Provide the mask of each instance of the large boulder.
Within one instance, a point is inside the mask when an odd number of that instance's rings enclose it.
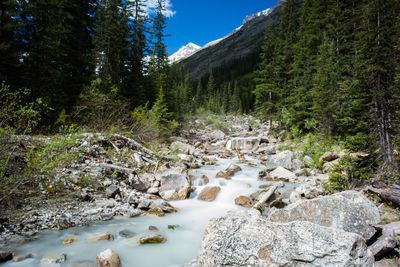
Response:
[[[207,139],[210,140],[221,140],[225,138],[225,133],[220,130],[216,129],[218,130],[215,130],[211,132],[207,135]]]
[[[249,137],[245,138],[241,137],[239,137],[231,139],[231,149],[236,150],[241,150],[252,151],[257,150],[260,144],[261,140],[260,138],[256,137]]]
[[[387,225],[384,225],[382,230],[382,234],[369,248],[372,253],[375,257],[380,257],[384,255],[394,251],[394,249],[400,245],[400,222],[398,221],[399,222],[394,222]]]
[[[214,187],[207,186],[202,190],[198,196],[198,200],[207,201],[214,201],[218,194],[220,190],[220,187],[218,186],[212,186]]]
[[[104,251],[99,253],[96,258],[96,261],[100,267],[121,267],[121,262],[119,256],[113,251],[110,249],[108,249]]]
[[[109,198],[116,198],[114,197],[118,194],[120,194],[120,190],[118,186],[116,185],[110,185],[106,190],[106,196]]]
[[[164,170],[158,173],[158,179],[160,182],[159,195],[164,199],[169,201],[176,200],[182,200],[187,198],[190,192],[190,181],[186,173],[183,168],[172,168]]]
[[[265,164],[267,168],[267,170],[271,171],[277,168],[278,167],[282,167],[291,171],[292,167],[293,152],[292,152],[288,150],[275,154],[277,155],[272,155],[268,157],[266,162]]]
[[[178,141],[174,142],[170,145],[171,150],[190,155],[193,155],[195,150],[195,147],[191,145]]]
[[[141,173],[134,177],[134,178],[132,181],[132,187],[137,190],[142,191],[146,191],[151,188],[154,182],[155,178],[153,174],[147,173]]]
[[[283,167],[280,166],[276,168],[276,169],[269,173],[269,177],[271,177],[273,181],[274,180],[292,181],[293,180],[296,178],[296,175],[292,172],[288,170]]]
[[[356,233],[368,240],[374,235],[377,230],[372,226],[380,222],[379,209],[369,200],[359,192],[355,191],[347,191],[328,196],[320,197],[310,200],[302,200],[292,204],[283,209],[276,209],[271,211],[268,217],[269,221],[283,223],[295,221],[309,221],[324,226],[338,228],[348,232]]]
[[[211,219],[206,229],[205,233],[197,259],[197,266],[367,266],[373,266],[374,258],[368,249],[362,237],[357,234],[346,232],[340,229],[324,227],[316,224],[304,221],[299,221],[287,223],[272,223],[254,211],[229,213],[227,216]]]

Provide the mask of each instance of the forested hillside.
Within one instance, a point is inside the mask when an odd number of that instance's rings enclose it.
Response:
[[[112,0],[58,1],[49,0],[41,1],[19,1],[9,0],[0,2],[1,13],[0,80],[4,82],[1,98],[6,102],[7,92],[15,92],[22,88],[28,88],[29,93],[21,99],[21,104],[27,104],[38,99],[47,107],[41,114],[40,130],[52,131],[63,124],[76,123],[100,129],[117,123],[121,118],[126,119],[130,117],[128,113],[136,107],[148,104],[149,110],[155,102],[161,88],[161,94],[169,95],[172,89],[168,81],[168,61],[164,40],[166,21],[164,14],[165,4],[163,0],[159,0],[155,9],[148,14],[143,0],[128,1]]]
[[[260,57],[257,71],[251,71],[251,64],[256,68],[257,59],[250,55],[236,62],[209,69],[210,74],[199,78],[197,89],[182,90],[184,95],[191,91],[196,97],[196,106],[202,106],[214,112],[252,112],[266,119],[278,121],[282,128],[290,131],[292,136],[301,136],[307,133],[317,133],[330,139],[340,139],[348,149],[380,152],[375,163],[385,169],[397,169],[397,160],[399,141],[400,49],[400,20],[398,15],[400,11],[400,4],[396,1],[367,0],[363,1],[338,1],[334,0],[318,1],[313,0],[303,1],[289,0],[284,2],[277,23],[270,22],[265,30],[265,40]],[[190,62],[193,58],[197,58],[196,54],[185,60]]]

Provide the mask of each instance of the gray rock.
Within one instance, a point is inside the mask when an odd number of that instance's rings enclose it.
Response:
[[[296,202],[301,200],[301,196],[298,192],[294,191],[292,193],[291,191],[290,198],[290,203],[296,203]]]
[[[268,217],[269,221],[283,223],[295,221],[309,221],[324,226],[342,229],[348,232],[356,233],[368,240],[375,234],[376,230],[372,225],[376,224],[380,221],[379,210],[373,203],[360,193],[356,191],[345,191],[334,195],[316,198],[317,199],[299,201],[290,205],[283,209],[271,211]]]
[[[195,150],[195,147],[191,145],[177,141],[178,142],[174,142],[170,145],[170,149],[173,151],[176,151],[181,153],[189,155],[193,155]]]
[[[231,149],[236,150],[243,150],[252,151],[257,150],[260,144],[261,140],[260,138],[256,137],[246,137],[248,138],[236,137],[238,138],[233,138],[231,141]]]
[[[207,139],[210,140],[221,140],[225,138],[225,133],[220,130],[215,130],[213,131],[207,135]]]
[[[125,229],[123,231],[122,229],[119,233],[120,236],[126,238],[133,238],[131,237],[135,236],[135,232],[134,234],[132,231]]]
[[[116,195],[120,193],[120,190],[118,186],[114,185],[110,185],[106,190],[106,196],[109,198],[115,198]]]
[[[134,177],[134,178],[132,182],[132,187],[137,190],[142,191],[146,191],[150,188],[151,188],[155,179],[154,175],[153,174],[145,173],[141,173]]]
[[[275,145],[263,144],[261,145],[260,145],[257,151],[256,152],[256,153],[261,154],[271,155],[276,154],[277,150],[276,146]]]
[[[288,181],[292,180],[296,178],[296,175],[292,172],[280,166],[278,166],[275,170],[269,173],[269,177],[270,177],[274,180],[284,180]]]
[[[166,200],[182,200],[188,197],[190,190],[190,182],[185,171],[181,168],[170,168],[172,169],[167,169],[157,174],[160,178],[161,185],[159,189],[159,193],[162,198]]]
[[[223,217],[211,219],[206,229],[197,259],[197,266],[361,266],[373,266],[374,258],[367,248],[365,242],[361,236],[338,229],[325,227],[305,221],[298,221],[287,223],[273,223],[268,221],[257,212],[235,212]]]
[[[395,259],[384,259],[376,262],[375,263],[374,267],[398,267],[399,265],[398,261]]]
[[[304,166],[304,164],[298,159],[293,159],[292,164],[292,168],[293,170],[297,170],[303,168]]]
[[[382,234],[373,244],[369,246],[369,248],[373,255],[377,258],[383,256],[383,255],[392,251],[398,246],[400,245],[400,222],[394,222],[387,225],[384,225],[382,230]]]
[[[13,256],[12,252],[9,250],[0,250],[0,263],[5,262],[11,260],[12,260]]]
[[[292,164],[293,152],[287,150],[279,153],[278,154],[269,156],[265,164],[267,168],[267,170],[273,170],[277,168],[278,167],[282,167],[286,169],[291,170],[292,168]]]

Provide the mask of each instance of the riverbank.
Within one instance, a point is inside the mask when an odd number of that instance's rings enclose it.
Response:
[[[291,147],[286,143],[282,143],[278,135],[273,134],[269,124],[249,118],[225,118],[224,122],[210,119],[202,120],[194,120],[192,125],[179,136],[174,138],[168,149],[155,153],[135,143],[131,139],[119,136],[87,135],[79,142],[89,153],[70,169],[66,168],[65,172],[76,178],[67,180],[76,186],[76,190],[68,197],[58,200],[38,200],[31,206],[26,206],[17,211],[10,210],[3,216],[7,221],[2,224],[1,236],[5,246],[17,248],[14,260],[29,255],[27,250],[20,256],[18,249],[24,242],[42,238],[41,232],[50,229],[79,229],[70,227],[95,224],[101,221],[108,221],[103,229],[120,229],[113,223],[122,217],[131,217],[130,222],[146,220],[140,228],[140,233],[145,234],[151,224],[164,219],[154,218],[154,214],[160,216],[171,213],[159,227],[168,240],[162,247],[168,251],[170,245],[176,249],[176,243],[185,242],[184,233],[191,235],[196,232],[197,250],[209,218],[223,216],[230,210],[261,210],[264,215],[270,215],[269,209],[283,208],[288,204],[293,205],[314,199],[325,192],[322,185],[328,180],[328,170],[343,155],[338,151],[327,151],[321,157],[320,168],[314,168],[316,161],[311,157],[299,157],[298,151],[284,150]],[[196,215],[202,217],[203,223],[195,228],[188,227],[171,233],[167,231],[169,225],[183,225],[181,215],[193,220]],[[80,187],[77,178],[83,173],[90,173],[92,177],[89,181],[90,187]],[[124,264],[130,264],[129,258],[124,253],[120,256]],[[118,247],[125,243],[126,239],[111,243]],[[196,203],[206,203],[205,214]],[[379,213],[374,215],[373,224],[379,223]],[[367,263],[371,261],[371,255],[365,250],[366,259]],[[83,242],[91,236],[87,234],[78,238]],[[199,258],[200,267],[207,265],[203,258]],[[215,205],[220,207],[214,212],[207,212]],[[90,251],[95,255],[105,248],[97,247],[97,251]],[[74,232],[63,232],[62,237],[66,237]],[[62,248],[60,236],[55,240]],[[40,261],[41,255],[34,255],[35,260]],[[119,231],[114,230],[114,235],[118,236]],[[133,157],[134,163],[127,161]],[[366,220],[360,224],[370,224]],[[191,254],[185,256],[187,262]],[[224,251],[216,250],[222,255]]]

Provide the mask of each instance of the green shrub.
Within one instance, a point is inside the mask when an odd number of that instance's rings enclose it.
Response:
[[[355,135],[346,137],[344,143],[344,147],[350,151],[354,152],[361,151],[369,151],[373,148],[371,147],[374,142],[370,142],[372,141],[372,137],[368,134],[361,132],[359,132]]]
[[[356,181],[362,181],[369,178],[373,175],[372,170],[369,166],[365,160],[350,156],[346,155],[339,159],[339,162],[331,168],[328,181],[322,184],[324,189],[327,193],[333,193],[351,189]]]
[[[118,87],[112,84],[109,77],[105,82],[100,79],[93,80],[90,85],[85,87],[84,88],[80,95],[78,106],[76,108],[74,117],[81,123],[93,130],[98,131],[108,131],[115,127],[118,129],[124,125],[124,121],[128,116],[128,101],[122,98]]]

